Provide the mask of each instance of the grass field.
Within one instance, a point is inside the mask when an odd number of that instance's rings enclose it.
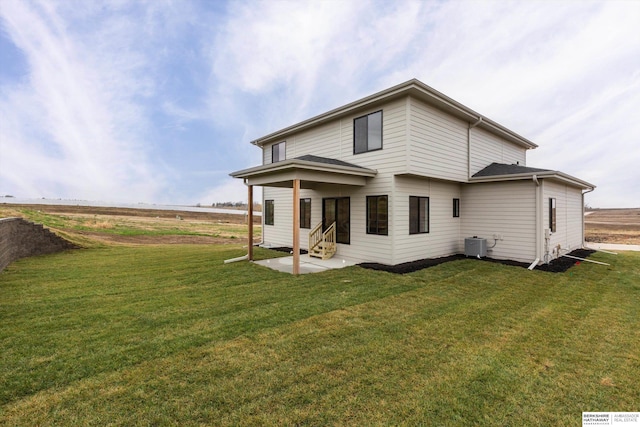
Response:
[[[244,254],[241,245],[106,245],[17,261],[0,274],[0,425],[518,425],[581,425],[581,411],[638,411],[640,368],[640,252],[615,255],[596,253],[592,258],[612,265],[580,264],[559,275],[474,260],[455,261],[407,275],[397,275],[354,267],[296,277],[244,262],[223,265],[223,260]],[[279,256],[271,251],[257,249],[257,258]]]

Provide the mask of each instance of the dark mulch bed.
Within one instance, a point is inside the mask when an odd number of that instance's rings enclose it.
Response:
[[[405,274],[436,266],[443,263],[452,261],[465,259],[465,255],[453,255],[451,256],[419,260],[395,265],[388,265],[376,263],[365,263],[357,264],[361,267],[380,271],[384,271],[397,274]]]
[[[564,272],[574,265],[581,261],[565,257],[561,257],[552,261],[548,264],[544,264],[535,268],[538,270],[557,273],[560,272]],[[587,258],[597,251],[586,249],[578,249],[573,251],[568,254],[569,255],[581,258]]]
[[[419,260],[395,265],[387,265],[376,263],[362,263],[357,265],[365,268],[399,274],[404,274],[413,272],[438,265],[447,262],[464,259],[477,259],[472,257],[468,258],[463,255],[454,255],[445,257]],[[534,269],[548,272],[559,273],[564,272],[580,261],[570,258],[562,257],[552,261],[548,264],[542,264]],[[482,258],[480,261],[492,262],[507,265],[528,268],[530,264],[520,262],[511,260],[500,260],[489,258]],[[579,249],[571,252],[568,255],[574,256],[582,258],[586,258],[596,251],[591,250]]]

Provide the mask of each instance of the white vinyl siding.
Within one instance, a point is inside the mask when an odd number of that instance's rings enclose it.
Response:
[[[378,171],[377,177],[369,179],[365,187],[319,184],[315,185],[313,190],[301,190],[300,198],[311,197],[312,214],[311,223],[312,228],[322,220],[322,199],[332,197],[350,197],[350,213],[351,223],[350,244],[338,244],[336,257],[343,257],[356,260],[392,264],[392,248],[391,241],[394,231],[392,227],[393,209],[393,174],[406,169],[406,100],[397,100],[359,112],[287,137],[286,142],[287,158],[290,159],[308,154],[341,160]],[[264,230],[264,242],[276,246],[292,246],[292,189],[264,187],[264,199],[275,199],[275,226]],[[382,149],[353,155],[353,119],[377,111],[382,111],[383,124]],[[389,221],[389,234],[385,236],[366,233],[366,196],[388,195]],[[300,238],[300,248],[308,249],[308,233],[301,229]],[[270,162],[271,150],[270,145],[263,148],[265,164]]]
[[[404,100],[398,100],[343,117],[334,121],[288,136],[286,140],[286,158],[290,159],[306,155],[313,155],[341,160],[364,167],[378,170],[380,176],[386,172],[395,173],[406,171],[406,104]],[[353,154],[353,119],[382,110],[382,150]],[[265,145],[263,151],[263,159],[265,164],[270,163],[271,153],[271,145]]]
[[[417,260],[455,254],[460,252],[460,218],[453,218],[451,214],[451,198],[462,198],[460,184],[443,182],[434,180],[408,177],[396,177],[395,199],[393,225],[395,231],[394,238],[395,251],[393,263],[395,264]],[[429,197],[429,233],[410,234],[409,225],[409,196]]]
[[[471,143],[470,150],[471,155],[470,168],[470,176],[476,173],[492,163],[515,164],[526,166],[526,151],[525,149],[498,137],[481,128],[473,128],[470,132],[470,139]]]
[[[263,187],[263,200],[274,200],[274,226],[265,225],[262,229],[264,244],[269,244],[273,246],[292,246],[292,229],[293,225],[292,218],[292,204],[293,196],[292,189],[288,188]]]
[[[499,259],[510,259],[523,262],[532,262],[536,257],[536,193],[535,184],[531,181],[517,181],[513,182],[502,182],[465,185],[462,192],[461,203],[462,234],[460,244],[464,246],[464,238],[476,236],[487,239],[487,247],[494,246],[494,234],[501,234],[503,239],[497,241],[495,246],[488,253],[489,257]]]
[[[548,180],[544,180],[543,210],[544,214],[544,229],[550,228],[549,219],[549,198],[556,198],[556,232],[551,233],[551,238],[549,243],[550,253],[559,244],[563,250],[563,253],[582,247],[583,243],[582,228],[582,202],[581,189],[556,182]]]
[[[408,156],[409,172],[416,175],[458,181],[467,181],[467,123],[418,100],[410,98],[410,144]]]

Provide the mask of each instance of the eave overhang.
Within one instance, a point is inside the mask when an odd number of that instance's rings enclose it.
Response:
[[[300,179],[302,188],[312,188],[318,184],[336,184],[360,186],[365,186],[368,178],[374,178],[377,174],[376,170],[355,166],[336,165],[298,159],[290,159],[237,171],[229,175],[235,178],[243,178],[248,185],[283,187],[291,187],[294,179]]]
[[[406,82],[319,115],[252,141],[254,145],[261,147],[267,144],[285,139],[291,134],[305,130],[362,110],[373,108],[379,104],[401,97],[410,96],[436,107],[470,123],[478,123],[477,126],[502,137],[526,149],[533,149],[538,146],[529,140],[441,93],[416,79]]]
[[[533,179],[552,179],[578,188],[592,190],[596,188],[596,186],[590,183],[577,178],[559,171],[551,171],[535,172],[531,172],[499,175],[472,177],[469,179],[469,183],[481,183],[490,182],[509,181]]]

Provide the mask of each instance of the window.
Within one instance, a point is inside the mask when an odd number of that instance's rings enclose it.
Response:
[[[274,225],[274,200],[265,200],[264,209],[264,221],[265,225]]]
[[[285,141],[272,145],[272,163],[278,162],[284,160],[285,160],[286,156]]]
[[[457,217],[456,218],[460,216],[460,199],[456,198],[455,198],[453,200],[453,217]]]
[[[556,232],[556,199],[554,198],[549,198],[549,227],[551,232]]]
[[[388,235],[388,196],[384,195],[385,196],[367,196],[367,234]]]
[[[300,227],[310,229],[311,227],[311,198],[305,198],[300,200]]]
[[[354,121],[354,154],[357,154],[382,149],[382,110],[356,119]]]
[[[409,217],[409,234],[429,233],[429,197],[422,197],[410,196]]]

